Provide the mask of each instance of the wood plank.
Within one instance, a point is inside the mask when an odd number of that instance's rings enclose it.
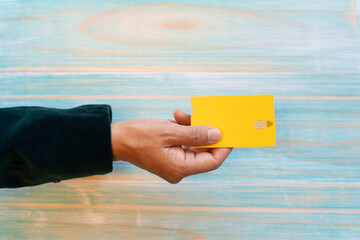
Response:
[[[311,73],[307,74],[289,73],[224,73],[219,73],[30,73],[4,73],[0,74],[0,96],[20,96],[33,95],[37,96],[50,95],[77,95],[81,96],[86,95],[94,96],[101,95],[105,96],[110,95],[109,100],[113,96],[136,96],[141,95],[160,96],[182,96],[231,94],[235,95],[240,94],[244,95],[249,94],[272,94],[276,97],[280,98],[286,96],[328,96],[332,97],[341,96],[355,97],[360,95],[360,73],[356,74],[319,74]]]
[[[70,238],[99,237],[111,238],[117,235],[130,238],[134,235],[138,237],[147,235],[148,238],[185,238],[187,232],[189,239],[196,239],[200,236],[207,238],[237,238],[254,239],[258,238],[275,239],[283,238],[302,239],[326,238],[331,239],[359,237],[360,231],[358,208],[359,186],[323,186],[319,185],[297,186],[273,186],[255,187],[251,185],[231,185],[225,186],[214,183],[195,184],[191,182],[173,186],[165,183],[143,182],[69,182],[65,183],[45,185],[20,191],[6,190],[7,204],[0,203],[2,226],[0,232],[6,236]],[[21,203],[23,196],[27,198],[27,204]],[[64,197],[59,199],[59,192]],[[267,235],[270,231],[272,235]]]
[[[289,0],[256,1],[250,4],[246,1],[210,1],[200,0],[195,2],[185,0],[168,2],[164,1],[149,2],[113,1],[98,0],[94,1],[51,1],[47,2],[31,1],[21,4],[15,1],[0,1],[0,34],[1,38],[0,59],[0,72],[60,72],[161,71],[207,71],[284,72],[359,73],[360,52],[358,20],[358,7],[353,0],[345,1],[333,0],[305,1]]]

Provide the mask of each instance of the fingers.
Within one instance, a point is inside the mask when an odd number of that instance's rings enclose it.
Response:
[[[192,146],[200,146],[213,144],[217,142],[221,139],[221,133],[219,129],[213,127],[205,126],[187,126],[175,125],[171,137],[166,144],[169,146],[183,145]]]
[[[167,163],[169,163],[164,166],[170,166],[172,162],[174,165],[167,170],[169,171],[161,171],[164,173],[159,175],[170,183],[174,184],[180,182],[183,178],[191,175],[196,174],[202,173],[214,170],[221,166],[232,150],[232,148],[215,148],[211,149],[207,152],[194,152],[189,149],[184,149],[180,146],[175,146],[170,148],[165,148],[168,155],[167,158]]]
[[[181,125],[187,125],[187,126],[191,125],[191,115],[187,114],[181,110],[180,111],[179,109],[174,112],[174,116],[175,122],[173,119],[171,122],[180,124]],[[187,146],[184,148],[185,147],[183,144],[183,147],[184,149],[188,149],[196,153],[199,152],[204,152],[209,151],[208,148],[194,148]]]
[[[187,114],[184,112],[180,110],[176,110],[174,113],[174,118],[177,123],[181,125],[184,125],[189,126],[191,123],[191,115]]]
[[[202,152],[210,152],[208,151],[212,148],[194,148],[190,146],[191,147],[187,148],[195,153]]]
[[[232,148],[214,148],[209,150],[209,152],[201,152],[195,153],[195,159],[190,163],[192,164],[187,165],[185,171],[186,176],[192,175],[195,174],[202,173],[214,170],[221,166],[221,165],[232,151]]]
[[[204,126],[190,126],[191,122],[191,115],[187,114],[180,110],[176,110],[174,113],[174,118],[176,122],[180,125],[186,125],[184,126],[179,126],[175,129],[172,144],[176,145],[197,146],[209,145],[218,142],[221,138],[221,132],[216,128]],[[214,170],[221,166],[221,165],[232,151],[232,148],[196,148],[186,147],[182,149],[185,153],[184,157],[185,157],[184,161],[187,162],[186,158],[192,160],[185,165],[184,174],[186,176],[195,174],[202,173]],[[180,179],[175,182],[177,182],[182,179]]]

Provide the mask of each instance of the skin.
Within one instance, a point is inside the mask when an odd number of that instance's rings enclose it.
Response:
[[[171,120],[151,119],[135,119],[119,122],[113,122],[111,125],[111,133],[114,161],[121,160],[129,162],[139,167],[157,175],[170,183],[174,184],[179,182],[185,177],[195,174],[202,173],[214,170],[221,166],[233,148],[193,148],[188,146],[200,146],[212,144],[218,142],[221,137],[221,132],[216,128],[208,126],[190,126],[191,115],[185,113],[180,110],[175,110],[174,115],[175,121]]]

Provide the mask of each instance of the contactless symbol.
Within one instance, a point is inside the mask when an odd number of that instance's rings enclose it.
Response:
[[[273,122],[269,121],[267,121],[267,127],[271,127],[273,124]]]

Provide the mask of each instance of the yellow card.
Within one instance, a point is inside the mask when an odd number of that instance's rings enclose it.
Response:
[[[191,118],[191,126],[212,126],[217,128],[223,133],[220,141],[214,144],[200,147],[267,147],[276,145],[275,123],[274,98],[272,95],[239,95],[237,96],[200,96],[191,98],[191,104],[193,108],[193,112]]]

